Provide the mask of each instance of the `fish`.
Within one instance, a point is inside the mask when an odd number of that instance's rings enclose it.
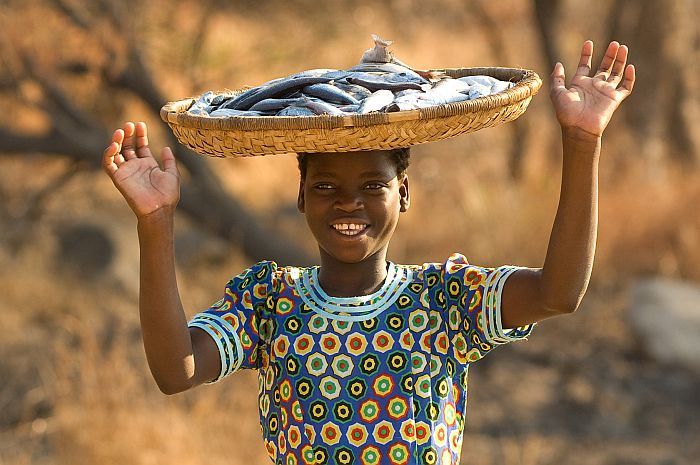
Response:
[[[370,35],[376,45],[371,49],[366,50],[361,57],[360,63],[388,63],[392,61],[392,56],[387,47],[391,45],[394,42],[390,40],[385,40],[375,34]]]
[[[358,68],[368,64],[393,65],[399,66],[408,69],[426,79],[429,80],[437,79],[444,75],[444,73],[435,71],[425,71],[417,70],[399,60],[387,48],[394,43],[390,40],[385,40],[373,33],[372,38],[375,44],[373,48],[363,52]]]
[[[222,117],[245,116],[262,116],[262,113],[257,111],[245,111],[229,109],[221,109],[221,108],[211,112],[209,115],[211,117]]]
[[[463,81],[456,79],[448,78],[439,81],[432,86],[432,91],[438,90],[443,91],[469,92],[470,88],[469,84]]]
[[[394,99],[392,103],[386,107],[386,112],[413,110],[462,101],[469,100],[469,95],[450,89],[445,88],[424,92],[418,92],[409,94],[405,94]]]
[[[431,105],[441,105],[450,103],[454,103],[470,99],[470,95],[464,93],[449,89],[445,90],[434,90],[418,95],[417,99],[421,101],[429,103]]]
[[[334,69],[319,68],[317,69],[312,69],[303,71],[287,76],[286,78],[306,77],[313,76],[317,77],[329,75],[332,76],[338,74],[342,74],[346,72],[344,70]]]
[[[316,114],[309,109],[305,107],[300,107],[295,105],[291,105],[279,111],[275,116],[313,116]]]
[[[353,72],[385,73],[404,73],[417,82],[425,83],[429,83],[430,81],[422,76],[418,73],[410,68],[392,63],[362,63],[348,69],[348,71]]]
[[[363,100],[359,108],[359,114],[365,114],[374,111],[379,111],[391,104],[394,100],[394,95],[389,89],[380,89],[376,91],[369,97]]]
[[[506,90],[514,86],[515,85],[511,82],[507,81],[500,81],[500,80],[493,84],[491,88],[491,93],[493,94],[501,92]]]
[[[360,85],[370,90],[374,91],[384,89],[395,91],[407,89],[412,89],[423,90],[422,84],[426,84],[423,82],[416,82],[406,75],[401,73],[388,73],[381,75],[376,75],[369,73],[357,73],[346,78],[347,82]]]
[[[325,83],[320,83],[307,86],[302,89],[302,92],[308,95],[316,97],[328,102],[346,105],[358,105],[360,102],[350,94],[333,85]]]
[[[213,97],[210,103],[211,106],[217,107],[223,103],[226,99],[232,97],[229,95],[224,94],[220,94]]]
[[[257,92],[248,94],[243,98],[237,99],[235,103],[227,103],[226,108],[241,110],[246,110],[261,101],[270,98],[275,98],[287,93],[304,87],[313,84],[329,82],[333,78],[321,76],[300,76],[284,78],[274,83],[260,88]]]
[[[416,99],[409,101],[405,101],[393,102],[386,107],[384,111],[389,112],[405,111],[414,110],[426,107],[430,105],[423,103],[419,104]]]
[[[210,106],[210,102],[211,102],[214,95],[213,91],[208,91],[200,95],[198,99],[191,104],[187,111],[189,113],[193,115],[203,116],[208,114],[207,110]]]
[[[337,115],[344,115],[348,114],[338,108],[326,102],[319,100],[313,99],[306,97],[302,97],[296,105],[304,107],[309,109],[315,114],[320,115],[324,114]]]
[[[456,79],[463,82],[464,82],[470,85],[479,85],[490,88],[497,82],[500,82],[495,78],[490,76],[482,75],[475,75],[473,76],[465,76]]]
[[[340,81],[333,81],[333,85],[355,97],[358,101],[368,97],[372,94],[372,91],[366,88],[356,84],[351,84],[347,82],[344,79]]]
[[[294,104],[298,102],[299,98],[272,99],[268,99],[262,100],[251,107],[249,111],[278,111],[286,107]]]
[[[470,99],[474,99],[485,96],[491,95],[491,88],[483,85],[478,84],[470,85],[470,89],[468,93]]]
[[[421,90],[413,89],[405,89],[407,90],[402,90],[395,93],[395,98],[399,98],[404,96],[405,95],[420,93],[422,92]]]
[[[196,108],[191,108],[187,110],[187,113],[194,116],[209,116],[210,114],[206,109],[200,108],[198,108],[194,107]]]

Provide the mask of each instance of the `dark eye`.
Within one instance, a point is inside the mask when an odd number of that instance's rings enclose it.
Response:
[[[324,190],[333,189],[334,187],[334,186],[328,183],[320,183],[315,185],[314,184],[314,188],[320,190]]]
[[[371,182],[365,185],[365,189],[374,190],[382,189],[383,188],[387,186],[383,183],[377,182]]]

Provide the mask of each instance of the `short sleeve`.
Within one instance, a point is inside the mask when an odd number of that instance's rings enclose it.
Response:
[[[189,321],[188,326],[205,331],[215,342],[221,358],[221,370],[219,376],[210,383],[216,382],[242,368],[259,368],[260,335],[263,323],[269,317],[274,306],[272,299],[276,266],[273,262],[260,262],[232,279],[226,285],[223,297],[206,310],[197,314]]]
[[[501,305],[503,290],[507,279],[516,271],[523,267],[509,266],[502,266],[495,268],[484,268],[469,264],[464,255],[454,254],[445,263],[442,269],[441,282],[444,286],[444,297],[448,326],[452,343],[462,347],[460,358],[467,362],[473,362],[480,359],[497,346],[513,341],[526,339],[531,333],[535,325],[513,328],[504,328],[502,324]]]

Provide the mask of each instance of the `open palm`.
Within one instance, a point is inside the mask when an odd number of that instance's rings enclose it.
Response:
[[[551,76],[550,96],[560,125],[566,129],[577,129],[594,136],[600,137],[620,103],[631,93],[635,79],[635,70],[633,65],[626,66],[628,51],[627,47],[616,42],[610,43],[596,73],[590,77],[593,48],[593,41],[586,41],[583,46],[577,70],[568,88],[565,85],[564,66],[560,63],[556,64]]]
[[[162,169],[152,154],[148,146],[147,129],[146,124],[126,122],[123,128],[115,131],[111,144],[105,151],[103,157],[103,165],[105,170],[137,216],[142,217],[161,209],[174,209],[179,199],[179,174],[172,151],[167,147],[162,150]]]

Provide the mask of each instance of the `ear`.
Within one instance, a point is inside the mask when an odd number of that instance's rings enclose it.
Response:
[[[305,213],[305,208],[304,187],[304,181],[300,180],[297,204],[298,211],[301,213]]]
[[[400,182],[402,183],[399,188],[400,200],[400,212],[406,212],[410,205],[410,201],[409,182],[407,174],[403,173],[403,178]]]

